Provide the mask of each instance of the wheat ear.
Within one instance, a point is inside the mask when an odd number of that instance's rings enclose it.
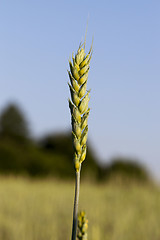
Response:
[[[88,240],[88,236],[87,232],[88,226],[88,218],[87,220],[86,215],[84,211],[81,211],[78,217],[78,229],[77,236],[78,240]]]
[[[69,100],[69,105],[71,113],[72,131],[72,135],[74,151],[74,163],[76,175],[75,194],[74,206],[73,213],[72,239],[72,240],[76,240],[77,222],[78,207],[79,195],[80,181],[80,177],[81,163],[85,160],[87,147],[86,144],[88,132],[88,118],[90,110],[88,107],[89,99],[89,91],[87,91],[87,84],[90,61],[92,56],[92,44],[88,54],[85,53],[85,42],[80,45],[76,54],[72,54],[72,60],[73,61],[69,60],[70,71],[68,71],[70,81],[69,85],[71,96],[71,100]]]

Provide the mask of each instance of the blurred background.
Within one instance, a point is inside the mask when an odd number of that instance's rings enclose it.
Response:
[[[73,152],[72,145],[70,119],[70,113],[68,105],[69,90],[67,85],[68,79],[67,71],[69,57],[78,49],[80,42],[84,40],[86,28],[88,22],[87,42],[86,46],[88,51],[94,36],[93,53],[87,88],[91,90],[88,147],[87,158],[82,167],[82,190],[80,203],[88,213],[90,224],[89,231],[90,239],[152,239],[158,240],[160,236],[158,225],[160,213],[159,195],[160,165],[160,129],[159,125],[160,119],[160,66],[160,27],[160,1],[155,1],[80,1],[11,1],[2,1],[0,3],[0,175],[0,193],[2,197],[0,201],[0,239],[4,240],[33,239],[37,240],[62,239],[70,237],[74,186]],[[139,229],[135,237],[135,228]]]

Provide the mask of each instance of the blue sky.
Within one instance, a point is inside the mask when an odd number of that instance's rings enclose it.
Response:
[[[89,139],[101,161],[107,161],[112,157],[117,155],[136,158],[147,166],[159,179],[160,165],[160,41],[160,0],[151,1],[144,0],[126,1],[63,1],[35,0],[21,1],[1,0],[0,5],[0,110],[9,102],[13,101],[19,103],[25,111],[35,136],[52,131],[61,131],[70,129],[70,115],[67,100],[69,96],[67,69],[69,56],[76,50],[85,34],[87,19],[89,19],[87,39],[87,48],[89,48],[94,34],[93,54],[87,88],[92,89],[90,102],[91,112],[89,120]]]

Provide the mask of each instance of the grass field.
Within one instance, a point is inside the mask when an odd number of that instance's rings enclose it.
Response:
[[[71,232],[72,214],[74,187],[74,182],[64,182],[53,179],[41,180],[31,180],[23,178],[5,177],[0,177],[0,240],[64,240],[70,239]],[[135,184],[123,186],[111,183],[98,185],[98,184],[82,182],[80,194],[80,209],[85,209],[89,220],[89,240],[160,240],[160,189],[152,186],[139,186]]]

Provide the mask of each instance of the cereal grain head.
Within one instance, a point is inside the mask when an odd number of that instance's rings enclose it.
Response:
[[[88,218],[87,220],[86,215],[84,211],[82,211],[79,213],[78,220],[78,224],[77,239],[80,240],[88,240],[88,236],[87,232],[88,228]]]
[[[87,86],[88,74],[90,66],[89,66],[92,55],[92,44],[88,54],[86,56],[85,49],[85,41],[84,44],[80,44],[79,48],[76,54],[72,54],[72,63],[70,59],[69,62],[70,70],[68,71],[70,82],[71,83],[68,83],[71,95],[71,100],[69,100],[69,105],[71,113],[72,125],[72,134],[74,150],[75,150],[74,155],[74,163],[76,171],[80,170],[81,163],[85,160],[86,154],[86,145],[88,133],[88,118],[90,110],[88,107],[88,104],[90,99],[89,95],[90,91],[87,91]]]

